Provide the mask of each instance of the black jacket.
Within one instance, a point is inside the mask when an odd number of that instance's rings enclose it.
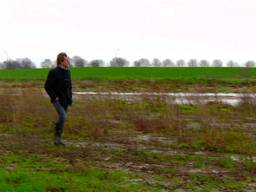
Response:
[[[45,83],[45,89],[51,99],[51,102],[53,102],[58,98],[61,105],[66,109],[67,109],[68,105],[72,105],[72,88],[71,75],[69,70],[64,69],[60,67],[57,67],[49,71],[47,79]]]

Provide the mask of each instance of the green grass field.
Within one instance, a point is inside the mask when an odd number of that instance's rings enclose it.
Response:
[[[41,88],[37,87],[1,87],[0,102],[0,192],[171,192],[214,192],[218,191],[233,192],[251,192],[256,190],[256,122],[255,118],[256,108],[248,100],[235,107],[220,103],[210,103],[206,105],[178,105],[168,104],[165,98],[151,98],[142,96],[140,101],[134,102],[116,99],[107,96],[102,98],[91,96],[77,97],[69,110],[63,137],[67,147],[59,147],[53,145],[54,122],[56,117],[56,113]]]
[[[71,68],[73,80],[170,80],[193,81],[204,81],[237,82],[256,82],[256,68],[228,68],[224,67],[220,68],[200,68],[202,67],[190,68],[186,67],[182,68],[157,68],[147,67],[149,68],[142,67],[138,68],[134,67],[130,68],[128,67],[124,68],[112,67],[107,67],[103,68]],[[0,80],[44,80],[46,77],[49,69],[30,69],[28,70],[0,70]]]
[[[165,98],[155,98],[141,97],[142,101],[133,103],[109,98],[85,97],[77,97],[69,111],[64,133],[64,139],[67,144],[66,148],[52,145],[53,125],[56,115],[49,101],[42,90],[49,69],[32,69],[30,70],[0,70],[1,89],[0,100],[0,134],[2,138],[0,142],[0,192],[90,192],[117,192],[143,191],[147,192],[182,191],[193,191],[197,192],[216,191],[244,192],[256,190],[256,163],[254,159],[256,152],[256,135],[255,106],[250,103],[243,103],[236,107],[218,103],[211,103],[207,105],[171,105],[165,102]],[[256,92],[256,69],[242,68],[72,68],[73,86],[74,91],[136,91],[183,92]]]

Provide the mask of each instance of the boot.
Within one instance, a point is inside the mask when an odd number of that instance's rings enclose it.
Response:
[[[62,140],[60,136],[56,136],[55,134],[54,141],[55,146],[56,145],[60,145],[65,146],[65,144]]]
[[[55,126],[54,142],[55,145],[65,145],[61,138],[61,136],[63,131],[62,128],[63,130],[62,126],[63,127],[60,123],[56,123]]]

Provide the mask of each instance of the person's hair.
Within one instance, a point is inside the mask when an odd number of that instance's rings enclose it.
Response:
[[[62,61],[63,63],[64,57],[67,57],[67,54],[64,52],[62,52],[58,54],[57,57],[57,62],[56,60],[57,64],[57,65],[61,65]]]

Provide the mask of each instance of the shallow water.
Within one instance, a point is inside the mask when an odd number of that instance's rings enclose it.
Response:
[[[167,101],[168,103],[183,104],[206,104],[210,102],[218,102],[233,105],[237,105],[242,102],[246,101],[252,103],[256,103],[256,94],[234,93],[186,93],[182,92],[178,93],[173,93],[169,92],[167,93],[149,92],[145,92],[141,93],[137,92],[72,92],[77,95],[98,96],[106,96],[112,98],[117,98],[135,101],[137,101],[142,97],[151,97],[160,96],[164,97]]]

